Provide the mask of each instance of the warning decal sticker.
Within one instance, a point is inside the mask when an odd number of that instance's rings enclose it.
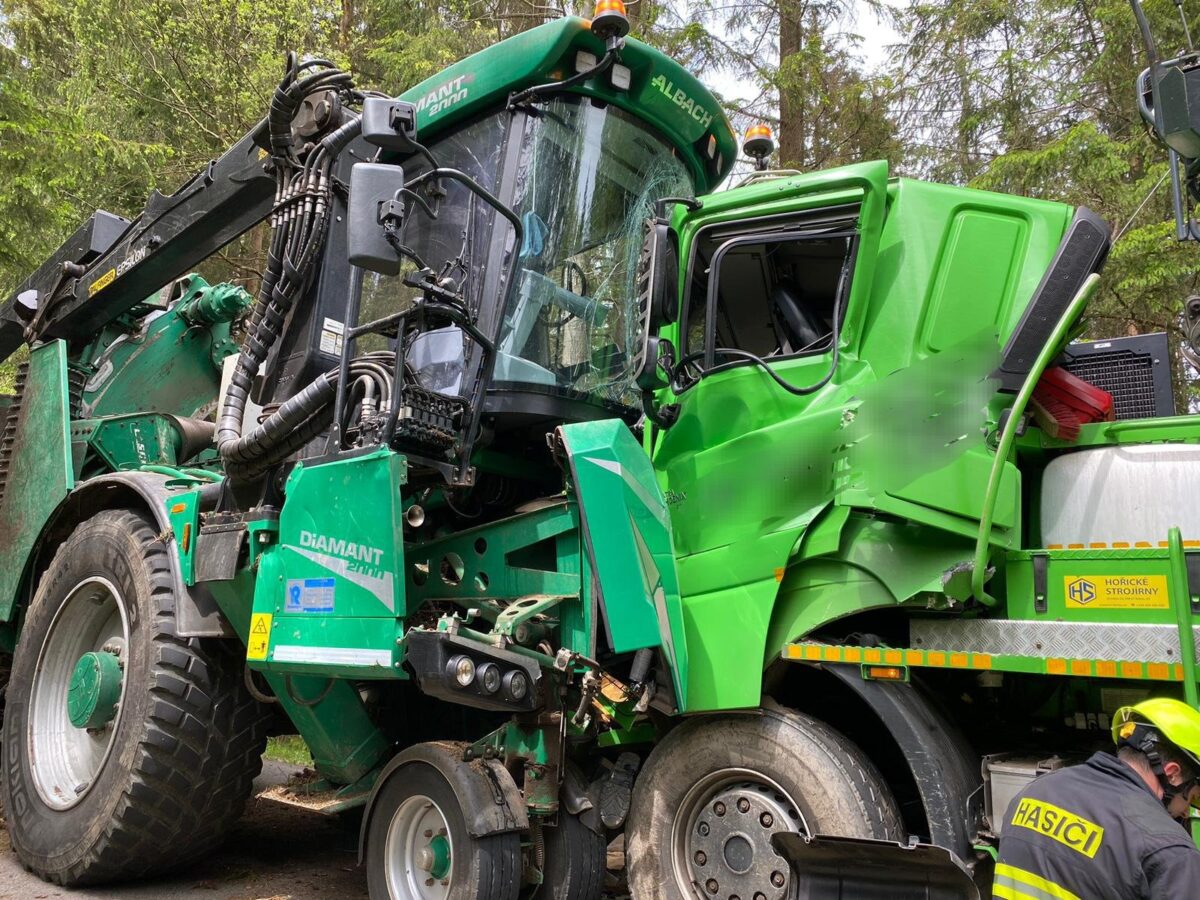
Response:
[[[1169,609],[1169,598],[1166,575],[1110,576],[1097,575],[1081,576],[1066,575],[1064,579],[1064,591],[1066,607],[1072,609]]]
[[[268,651],[272,618],[272,614],[266,613],[256,613],[252,616],[246,656],[247,660],[267,660]]]

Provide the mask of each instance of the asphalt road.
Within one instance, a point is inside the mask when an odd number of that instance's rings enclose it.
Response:
[[[75,900],[255,900],[354,900],[368,897],[365,870],[357,866],[357,830],[317,813],[255,796],[222,849],[200,863],[174,874],[153,880],[95,889],[69,891],[43,882],[25,871],[12,853],[6,831],[0,832],[0,900],[49,900],[54,897]],[[283,782],[300,768],[266,760],[256,788],[263,790]]]

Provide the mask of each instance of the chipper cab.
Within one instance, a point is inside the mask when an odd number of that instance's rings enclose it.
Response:
[[[156,193],[133,221],[98,211],[10,299],[2,313],[0,352],[32,346],[6,408],[0,462],[0,619],[12,663],[3,728],[3,803],[15,853],[39,877],[70,886],[140,876],[208,853],[242,810],[270,728],[284,721],[308,743],[331,810],[365,807],[361,844],[374,898],[599,897],[609,833],[625,820],[637,756],[619,752],[651,716],[670,716],[686,704],[679,599],[668,515],[647,455],[630,429],[643,413],[636,378],[644,359],[649,317],[638,289],[645,226],[670,200],[712,190],[732,167],[737,143],[713,96],[673,61],[633,40],[619,3],[604,2],[591,21],[565,17],[457,63],[396,99],[360,89],[328,61],[292,59],[261,124],[171,196]],[[208,283],[192,269],[224,244],[269,219],[269,251],[257,299],[235,286]]]
[[[1136,693],[1180,691],[1195,703],[1194,615],[1200,424],[1171,416],[1154,390],[1167,356],[1064,348],[1110,247],[1107,225],[1083,208],[890,177],[882,161],[808,174],[761,172],[734,190],[711,194],[734,162],[734,135],[711,95],[676,63],[631,39],[617,2],[604,0],[593,20],[554,21],[468,58],[396,98],[360,90],[328,61],[291,59],[264,121],[199,175],[131,221],[99,211],[9,299],[0,316],[0,354],[29,342],[0,442],[0,638],[13,655],[3,728],[3,800],[14,851],[38,875],[67,886],[141,876],[207,853],[242,810],[269,729],[285,725],[308,742],[329,811],[362,808],[361,848],[373,897],[403,900],[597,899],[609,838],[625,828],[628,883],[635,900],[889,894],[982,880],[1011,795],[1023,781],[1102,740],[1104,716]],[[1200,73],[1193,58],[1151,66],[1143,111],[1174,152],[1200,159],[1200,111],[1165,86]],[[266,219],[272,236],[257,299],[192,271],[217,249]]]

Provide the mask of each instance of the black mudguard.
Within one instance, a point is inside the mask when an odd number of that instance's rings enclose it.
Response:
[[[878,716],[903,753],[918,789],[928,824],[930,842],[950,850],[962,857],[969,857],[982,817],[982,780],[980,764],[958,729],[910,683],[863,680],[858,666],[834,666],[826,667],[860,696]]]

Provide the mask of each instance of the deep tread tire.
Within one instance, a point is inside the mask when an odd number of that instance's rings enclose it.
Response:
[[[771,707],[757,715],[705,717],[689,720],[669,733],[651,752],[635,784],[626,829],[628,886],[634,900],[693,900],[679,890],[672,859],[672,831],[675,815],[690,788],[709,773],[738,767],[762,773],[780,785],[799,807],[807,825],[813,832],[900,841],[903,831],[896,802],[875,767],[853,743],[820,721],[793,711]]]
[[[533,895],[533,900],[600,900],[603,888],[607,859],[607,847],[605,839],[593,831],[578,818],[560,807],[557,826],[543,828],[545,855],[542,884]]]
[[[452,845],[450,900],[516,900],[520,886],[522,858],[519,835],[512,832],[473,837],[468,833],[458,799],[449,781],[431,765],[413,761],[396,770],[380,790],[372,807],[368,824],[366,860],[370,900],[391,900],[387,882],[385,852],[387,834],[393,817],[407,798],[418,795],[432,799],[444,814]]]
[[[150,520],[137,511],[122,509],[101,512],[78,526],[57,551],[32,601],[13,660],[3,727],[2,761],[4,776],[0,788],[13,847],[24,866],[45,880],[67,886],[101,883],[155,873],[206,854],[217,845],[241,814],[260,766],[269,722],[264,707],[248,695],[243,684],[240,645],[231,641],[181,638],[175,635],[175,599],[169,555]],[[82,580],[98,574],[120,589],[129,621],[124,697],[110,755],[80,803],[66,810],[53,810],[41,800],[31,775],[27,734],[32,686],[39,653],[58,609]]]

